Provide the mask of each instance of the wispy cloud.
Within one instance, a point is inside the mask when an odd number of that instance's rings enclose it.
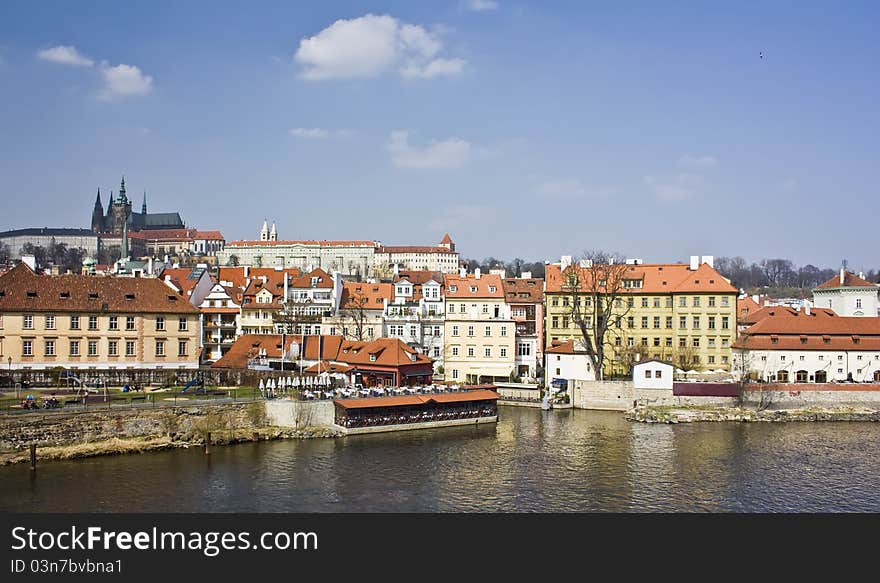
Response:
[[[113,101],[132,96],[140,96],[149,94],[152,90],[153,78],[143,73],[138,66],[122,64],[112,67],[103,62],[101,66],[101,72],[105,85],[99,93],[99,98],[106,101]]]
[[[326,139],[332,137],[347,137],[354,133],[350,130],[329,130],[321,128],[293,128],[288,131],[291,136],[304,139]]]
[[[422,26],[404,23],[389,15],[368,14],[359,18],[338,20],[312,37],[301,39],[293,59],[304,67],[300,78],[314,81],[340,79],[373,78],[395,70],[405,78],[429,79],[441,76],[453,76],[462,73],[466,63],[463,59],[440,57],[443,46],[438,32],[430,32]]]
[[[410,144],[409,139],[410,132],[405,130],[397,130],[391,132],[385,148],[390,154],[392,163],[396,166],[403,168],[420,169],[449,169],[463,167],[472,157],[474,150],[469,142],[455,137],[440,141],[434,140],[423,146]]]
[[[718,165],[718,160],[714,156],[706,155],[696,155],[684,154],[679,160],[679,165],[687,167],[695,167],[704,168],[713,167]]]
[[[78,66],[93,67],[94,61],[84,56],[73,46],[68,46],[60,45],[48,49],[42,50],[37,53],[37,57],[42,60],[59,64],[74,66]]]
[[[463,3],[464,8],[469,11],[480,12],[497,10],[499,7],[499,3],[494,0],[465,0]]]
[[[564,179],[562,180],[552,180],[541,183],[535,190],[535,194],[543,197],[552,198],[607,198],[617,191],[611,188],[588,188],[583,185],[580,180],[572,179]]]
[[[704,181],[702,176],[693,174],[681,173],[670,178],[664,179],[659,179],[649,175],[644,177],[645,184],[649,186],[653,192],[657,200],[664,202],[679,202],[694,197],[703,185]]]

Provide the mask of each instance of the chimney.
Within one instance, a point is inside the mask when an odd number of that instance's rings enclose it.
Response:
[[[560,265],[562,272],[566,269],[571,265],[572,261],[572,256],[568,255],[564,255],[562,256],[561,257]]]
[[[393,271],[395,278],[398,276],[399,276],[399,265],[396,263],[395,262]]]
[[[845,269],[843,268],[841,268],[840,273],[840,277],[839,275],[840,281],[840,285],[841,287],[844,286],[845,278]]]
[[[714,268],[714,256],[702,256],[701,261],[701,263],[705,263],[709,265],[710,267]]]
[[[862,272],[860,271],[858,275],[859,278],[864,279],[864,272]]]
[[[465,278],[467,275],[467,271],[465,267],[461,267],[460,269],[460,273],[459,274],[461,278]]]
[[[532,277],[532,272],[530,271],[522,271],[520,277],[522,279],[531,279]]]
[[[249,276],[249,266],[247,265],[246,264],[243,268],[243,275],[246,280]]]
[[[811,316],[811,306],[809,301],[805,301],[804,306],[804,311],[806,316]]]
[[[474,273],[475,279],[479,280],[481,276],[481,271],[479,267],[477,267],[476,269],[475,267]]]
[[[696,271],[699,267],[699,256],[690,256],[690,262],[689,269],[692,271]]]
[[[289,274],[285,271],[283,274],[283,287],[284,293],[283,297],[285,302],[289,299],[288,292],[288,284]]]
[[[21,261],[30,267],[31,270],[36,272],[36,264],[34,255],[21,255]]]

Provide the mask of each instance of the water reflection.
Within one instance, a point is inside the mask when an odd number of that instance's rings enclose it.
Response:
[[[880,462],[871,453],[880,436],[880,424],[864,423],[708,424],[651,425],[627,423],[618,412],[544,411],[529,408],[504,407],[498,424],[356,436],[332,440],[279,441],[213,448],[207,457],[197,448],[140,455],[42,463],[34,477],[26,464],[0,468],[0,509],[8,511],[335,512],[608,512],[727,512],[880,511],[880,494],[873,486],[880,477]]]

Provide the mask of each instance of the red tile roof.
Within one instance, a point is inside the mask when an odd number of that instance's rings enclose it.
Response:
[[[503,281],[505,299],[507,303],[541,303],[543,300],[543,292],[544,280],[539,278],[521,279],[523,278],[505,278]]]
[[[333,373],[345,373],[353,370],[353,367],[345,364],[333,363],[323,360],[305,369],[303,372],[309,374],[319,374],[324,372]]]
[[[398,276],[394,278],[394,282],[404,279],[415,285],[420,285],[428,282],[432,280],[442,285],[443,283],[443,276],[442,272],[426,270],[402,270],[404,271],[399,271]]]
[[[164,229],[146,230],[139,233],[145,240],[194,240],[197,230],[193,228],[185,228],[183,229]],[[129,233],[130,237],[133,233]]]
[[[737,299],[737,318],[739,321],[744,323],[745,319],[756,312],[761,309],[761,305],[749,296],[745,296],[745,297]]]
[[[218,267],[218,281],[226,281],[243,290],[246,286],[245,267]],[[286,272],[293,278],[301,276],[301,270],[297,268],[276,269],[272,268],[268,268],[248,267],[248,277],[252,279],[259,278],[260,276],[273,277],[281,277],[275,274]]]
[[[417,364],[428,364],[433,363],[432,359],[416,351],[398,338],[380,338],[372,341],[345,341],[342,345],[336,360],[355,365],[371,365],[396,367]]]
[[[282,335],[278,334],[260,334],[250,335],[246,334],[238,337],[225,355],[211,366],[217,368],[230,368],[241,369],[246,368],[249,359],[258,355],[262,349],[266,351],[267,358],[280,360]],[[305,336],[305,347],[303,359],[308,361],[335,360],[343,340],[343,336]],[[302,344],[304,337],[295,335],[285,335],[285,347],[289,351],[291,345],[295,342]]]
[[[0,276],[0,311],[43,312],[51,311],[64,312],[98,312],[196,314],[198,309],[159,280],[154,278],[104,277],[76,275],[61,275],[55,276],[35,274],[26,264],[22,263]]]
[[[440,243],[443,244],[452,244],[453,242],[448,233],[446,233]]]
[[[322,269],[316,268],[310,272],[292,280],[289,284],[289,287],[300,289],[316,287],[316,288],[329,289],[333,289],[333,279],[331,275]],[[320,279],[315,286],[312,286],[312,278],[316,277]]]
[[[341,304],[342,308],[346,308],[355,309],[360,308],[373,310],[384,309],[384,300],[388,300],[390,304],[393,300],[393,285],[388,283],[373,283],[351,282],[344,282],[341,300]]]
[[[877,284],[868,281],[850,272],[846,271],[844,275],[844,280],[841,286],[840,276],[836,275],[820,285],[815,289],[832,289],[844,287],[859,287],[878,288]]]
[[[837,317],[836,313],[832,310],[827,308],[810,308],[810,316],[806,316],[806,311],[787,306],[766,306],[744,317],[738,317],[738,323],[742,325],[753,325],[769,317],[785,317],[820,318]]]
[[[553,340],[551,344],[551,347],[545,350],[544,353],[561,354],[567,354],[571,355],[576,354],[588,354],[585,350],[581,349],[575,350],[574,345],[574,339],[570,339],[566,341]]]
[[[649,264],[627,265],[624,279],[642,280],[642,287],[621,290],[625,293],[643,294],[658,293],[734,293],[738,291],[717,271],[703,262],[697,270],[691,271],[688,264]],[[561,266],[556,264],[546,265],[545,274],[546,280],[545,293],[557,293],[566,291],[563,287],[564,281]],[[580,270],[582,287],[585,291],[590,289],[591,270],[573,265],[567,268]]]
[[[479,279],[470,274],[463,278],[459,275],[451,275],[447,274],[445,278],[447,299],[479,298],[504,299],[504,292],[501,278],[499,275],[489,274],[482,275]],[[490,287],[494,287],[494,292],[489,290]],[[473,292],[471,288],[477,288]]]
[[[219,231],[196,231],[194,238],[196,239],[213,240],[224,240],[223,234]]]

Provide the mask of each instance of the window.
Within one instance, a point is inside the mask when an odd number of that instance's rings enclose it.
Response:
[[[453,346],[451,349],[451,353],[453,357],[455,357],[459,356],[459,347],[457,346]]]
[[[709,356],[708,357],[708,363],[710,364],[714,364],[715,362],[715,356],[711,355]]]
[[[687,316],[680,316],[679,327],[681,329],[686,329]]]
[[[98,350],[98,340],[88,340],[88,356],[97,356]]]
[[[110,340],[108,343],[108,352],[109,356],[118,356],[118,341],[116,340]]]
[[[53,315],[46,315],[45,318],[45,327],[47,330],[51,330],[55,329],[55,316]]]
[[[126,319],[126,329],[127,331],[131,331],[135,330],[135,317],[133,316],[127,316]]]
[[[33,356],[33,340],[22,340],[22,356]]]
[[[486,347],[484,350],[484,355],[486,358],[490,358],[491,356],[491,349],[490,347]]]
[[[662,370],[659,369],[655,371],[654,377],[657,378],[662,378]]]
[[[708,299],[708,306],[711,307],[715,307],[716,303],[716,299],[714,296],[710,296]]]
[[[635,338],[629,337],[631,338],[627,338],[627,346],[630,347],[634,347],[635,344],[634,339]]]
[[[679,298],[679,307],[686,307],[686,297],[683,296]]]
[[[722,317],[722,329],[726,330],[729,329],[729,318],[725,316],[726,317]]]
[[[673,317],[671,316],[667,316],[665,320],[665,326],[668,330],[669,329],[673,328]]]
[[[165,356],[165,342],[161,340],[157,340],[155,343],[155,352],[156,356]]]
[[[641,340],[641,345],[644,346],[648,346],[648,338],[646,337],[642,337]]]
[[[710,316],[709,318],[708,316],[708,328],[711,329],[715,329],[715,318],[714,316]]]
[[[668,347],[672,347],[673,345],[673,341],[672,337],[666,337],[665,340],[665,346]]]
[[[459,308],[460,308],[459,311],[461,313],[465,313],[466,309],[466,305],[465,304],[461,304]]]
[[[452,378],[454,379],[458,379],[459,377],[459,372],[457,369],[453,369],[452,372]]]
[[[653,344],[655,347],[659,347],[661,342],[661,339],[658,337],[654,337],[654,341]]]
[[[127,340],[126,343],[126,356],[134,356],[135,354],[135,341],[131,340]]]
[[[23,320],[23,328],[26,329],[32,329],[34,328],[33,323],[33,315],[24,315]]]
[[[70,329],[75,330],[79,330],[80,328],[80,319],[78,315],[72,315],[70,318]]]
[[[666,299],[665,306],[668,308],[672,308],[673,306],[673,300],[672,296],[667,296]]]
[[[488,312],[488,308],[489,308],[488,304],[482,304],[482,313],[487,314]]]
[[[862,300],[859,298],[858,297],[855,301],[855,307],[858,308],[862,308]]]
[[[652,378],[652,371],[650,370],[645,370],[645,378],[649,379]]]
[[[450,312],[454,312],[455,304],[451,303],[449,303],[448,307],[448,311]]]
[[[77,340],[70,340],[69,346],[69,350],[70,356],[80,356],[79,341]]]
[[[474,326],[470,325],[469,327],[468,325],[468,335],[469,337],[473,337],[475,335]]]
[[[716,340],[714,337],[710,337],[708,340],[708,347],[711,348],[715,348],[716,346]]]
[[[110,316],[109,319],[109,330],[118,330],[118,317],[116,316]]]
[[[501,348],[500,349],[500,357],[502,358],[506,358],[507,356],[507,348],[503,347]]]
[[[648,318],[647,316],[643,316],[641,319],[641,327],[644,328],[648,328]]]
[[[628,298],[627,299],[627,304],[628,308],[633,308],[634,306],[634,298],[630,297]]]
[[[684,348],[687,346],[687,339],[685,338],[679,338],[679,347]]]
[[[495,293],[497,289],[496,286],[494,286],[490,285],[489,287],[488,285],[488,291],[491,293]]]
[[[55,356],[55,340],[45,340],[44,346],[45,352],[45,356]]]
[[[698,348],[700,345],[700,340],[698,337],[694,337],[696,338],[693,338],[693,347]]]
[[[628,316],[627,319],[627,327],[631,329],[634,328],[634,317],[632,316]]]
[[[728,348],[729,344],[729,339],[727,338],[722,338],[722,348]]]
[[[558,297],[553,297],[551,301],[551,305],[555,307],[559,306]]]
[[[695,296],[693,299],[693,307],[700,307],[700,298],[699,296]]]
[[[93,316],[89,316],[88,323],[88,329],[93,331],[98,329],[97,324],[97,316],[91,315]]]
[[[654,316],[653,321],[653,327],[656,328],[660,328],[661,321],[660,316]]]
[[[486,326],[485,329],[485,336],[491,336],[491,328],[490,326]]]
[[[440,356],[440,348],[437,346],[436,345],[433,349],[433,355],[435,358],[439,358]]]
[[[557,368],[555,369],[556,373],[554,374],[559,375],[560,375],[560,368]]]
[[[729,307],[729,298],[725,296],[721,298],[721,303],[722,307]]]
[[[649,301],[647,297],[643,297],[642,299],[641,297],[641,304],[643,308],[647,308],[649,304]]]
[[[508,328],[506,326],[502,326],[500,330],[501,331],[501,335],[502,337],[506,337]]]
[[[531,346],[527,343],[519,343],[517,348],[519,356],[531,356]]]
[[[567,316],[563,316],[562,327],[564,328],[568,328],[570,325],[569,317]]]
[[[180,317],[179,320],[179,328],[178,326],[179,331],[186,331],[187,329],[187,319],[184,317]]]
[[[186,356],[187,354],[187,344],[189,344],[185,341],[179,341],[178,344],[178,356]]]
[[[470,357],[474,357],[475,355],[475,348],[473,347],[468,347],[467,352],[467,356]]]
[[[453,325],[452,328],[452,336],[458,336],[459,334],[459,329],[458,325]]]
[[[416,337],[417,335],[417,326],[413,325],[410,325],[409,330],[410,334],[408,334],[412,337]]]
[[[695,329],[699,329],[700,327],[700,317],[698,316],[693,316],[693,328]]]

